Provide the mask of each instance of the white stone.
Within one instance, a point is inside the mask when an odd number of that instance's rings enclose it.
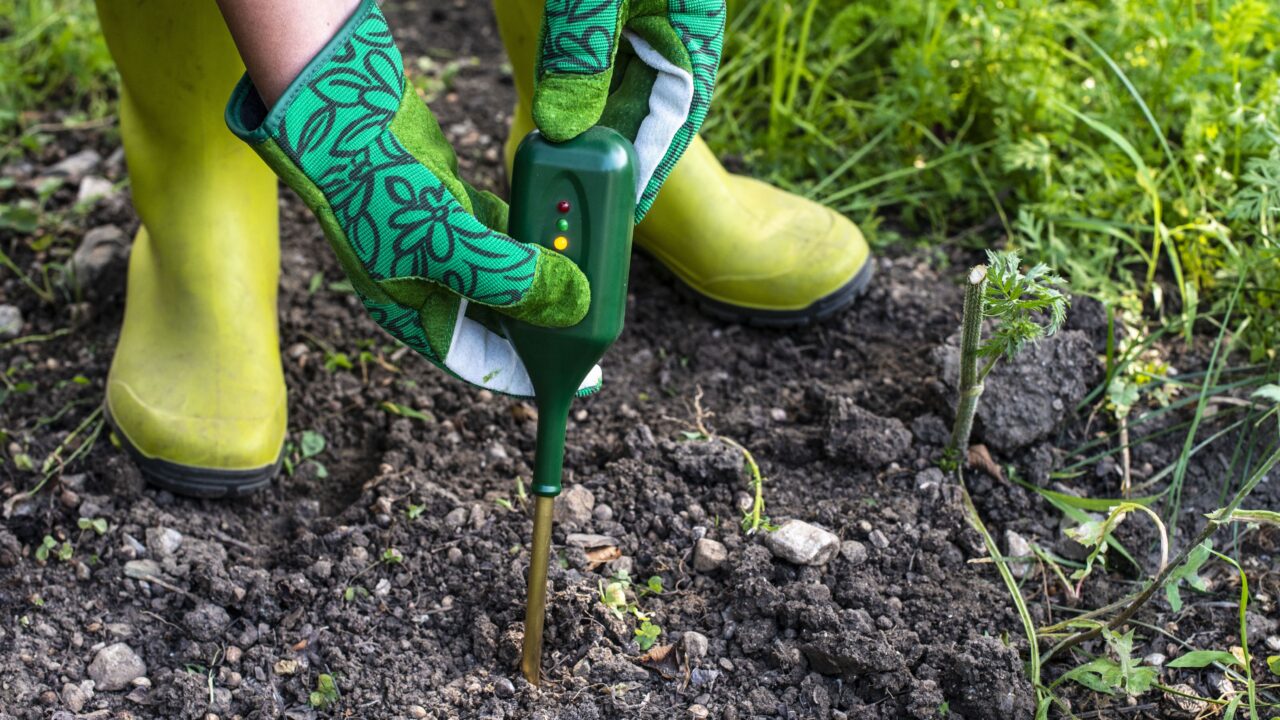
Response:
[[[765,535],[764,544],[776,557],[795,564],[820,566],[830,561],[840,549],[840,539],[833,533],[820,527],[798,520],[792,519],[785,522],[776,530]]]

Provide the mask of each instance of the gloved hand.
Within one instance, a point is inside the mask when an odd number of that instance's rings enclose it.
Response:
[[[616,130],[633,142],[639,160],[636,219],[638,224],[656,198],[659,189],[703,123],[712,95],[720,58],[726,10],[724,0],[547,0],[539,45],[532,112],[536,126],[553,141],[562,142],[599,123]]]
[[[354,288],[375,321],[399,340],[460,379],[499,392],[526,396],[534,394],[526,371],[507,339],[489,329],[498,325],[486,316],[496,311],[542,327],[567,327],[581,320],[589,307],[589,282],[573,262],[551,251],[506,237],[506,205],[495,196],[471,188],[458,177],[456,158],[433,116],[405,80],[402,61],[385,20],[373,0],[364,0],[346,24],[268,111],[246,75],[237,86],[228,105],[226,120],[232,131],[248,143],[314,212]],[[586,394],[600,385],[600,373],[596,367],[579,391]]]

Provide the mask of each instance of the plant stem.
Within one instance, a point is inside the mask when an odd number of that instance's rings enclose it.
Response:
[[[977,364],[984,312],[984,294],[987,278],[987,268],[982,264],[973,268],[968,275],[963,308],[961,346],[960,393],[956,419],[951,438],[946,450],[946,455],[960,463],[963,453],[967,450],[980,397],[983,391],[982,380],[994,365],[994,358],[989,362],[980,376]]]

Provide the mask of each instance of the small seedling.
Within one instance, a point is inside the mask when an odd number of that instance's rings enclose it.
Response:
[[[72,558],[74,553],[74,546],[68,541],[59,542],[49,535],[45,535],[40,545],[36,547],[34,554],[37,561],[42,563],[47,562],[51,554],[60,561],[67,562]]]
[[[350,359],[345,353],[339,352],[326,351],[323,366],[326,371],[332,373],[339,369],[350,370],[354,369],[354,365]]]
[[[1023,274],[1020,269],[1020,260],[1016,252],[988,252],[988,265],[974,266],[967,278],[962,324],[959,404],[951,438],[944,455],[944,464],[957,469],[968,446],[979,401],[984,389],[983,382],[1001,358],[1011,359],[1029,344],[1056,333],[1065,321],[1069,301],[1064,291],[1065,282],[1040,263]],[[983,324],[987,318],[995,320],[991,336],[982,343]],[[984,358],[985,362],[979,369],[979,360]]]
[[[646,587],[640,590],[641,595],[653,594],[656,595],[661,594],[664,590],[662,577],[655,575],[649,578],[646,583]]]
[[[401,564],[405,560],[403,555],[397,548],[388,548],[383,551],[381,558],[382,562],[386,564]]]
[[[637,643],[641,649],[646,651],[653,647],[662,631],[661,627],[654,624],[645,619],[634,631]]]
[[[78,519],[77,526],[82,530],[92,530],[99,535],[104,535],[108,529],[108,524],[106,520],[102,518],[97,518],[91,519],[82,517]]]
[[[407,505],[406,514],[407,519],[411,521],[416,519],[422,515],[426,508],[426,505],[416,505],[411,503]]]
[[[369,596],[369,591],[365,587],[358,585],[353,585],[345,587],[343,594],[343,598],[345,602],[351,602],[359,598],[365,598]]]
[[[1134,630],[1122,635],[1104,629],[1102,635],[1116,659],[1105,656],[1099,657],[1064,674],[1055,684],[1069,679],[1097,692],[1114,695],[1119,691],[1135,696],[1143,694],[1151,688],[1158,677],[1158,670],[1134,661],[1132,654]]]
[[[296,469],[304,463],[309,462],[315,466],[317,477],[321,479],[328,477],[327,467],[321,462],[315,458],[326,449],[326,442],[324,436],[318,432],[311,430],[306,430],[301,433],[297,445],[291,441],[286,444],[283,463],[286,473],[292,476]]]
[[[429,414],[398,403],[389,401],[385,401],[379,406],[385,411],[391,414],[428,423],[434,422],[434,417]]]
[[[316,690],[310,693],[308,701],[313,708],[320,709],[325,709],[337,703],[341,697],[336,682],[332,675],[325,673],[320,673],[317,678]]]
[[[509,499],[505,498],[496,498],[494,502],[497,505],[508,511],[514,511],[514,507],[512,503]]]

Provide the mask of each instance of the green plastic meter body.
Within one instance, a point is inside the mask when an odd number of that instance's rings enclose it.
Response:
[[[538,496],[553,497],[560,494],[566,424],[570,406],[579,386],[622,331],[626,307],[636,192],[636,154],[629,141],[611,129],[596,127],[565,143],[551,143],[535,131],[525,138],[516,152],[511,185],[509,234],[518,240],[537,244],[570,258],[581,268],[590,283],[591,301],[587,316],[574,326],[557,329],[537,327],[505,318],[503,326],[530,375],[539,412],[532,491]]]

